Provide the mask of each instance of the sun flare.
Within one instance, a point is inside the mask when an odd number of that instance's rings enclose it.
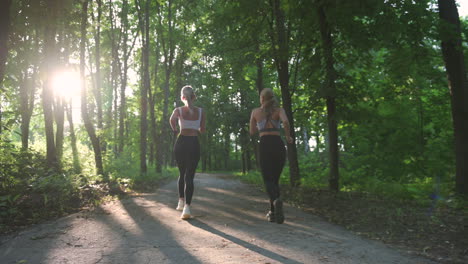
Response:
[[[81,80],[79,74],[75,71],[60,71],[54,76],[52,85],[55,95],[60,97],[69,99],[71,98],[75,98],[80,96],[80,92]]]

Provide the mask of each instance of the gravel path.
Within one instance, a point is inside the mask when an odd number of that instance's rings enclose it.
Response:
[[[211,174],[197,174],[195,180],[195,191],[192,207],[193,218],[188,221],[179,220],[180,212],[175,210],[177,201],[176,182],[173,181],[161,187],[154,193],[143,194],[108,203],[91,212],[81,212],[57,220],[34,226],[15,235],[0,238],[0,264],[35,263],[98,263],[121,264],[158,263],[260,263],[264,264],[283,263],[296,264],[300,263],[399,264],[422,264],[434,262],[393,249],[381,243],[361,238],[340,227],[328,223],[315,216],[285,204],[285,224],[279,224],[266,222],[267,199],[264,193],[231,177]]]

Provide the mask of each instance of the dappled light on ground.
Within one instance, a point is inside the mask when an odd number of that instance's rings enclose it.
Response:
[[[219,178],[214,175],[198,174],[195,181],[195,194],[192,204],[193,218],[186,221],[179,219],[180,212],[175,210],[177,200],[176,185],[174,181],[163,186],[154,193],[147,193],[130,196],[126,199],[113,201],[101,206],[92,212],[83,212],[32,228],[12,237],[4,238],[0,245],[0,257],[7,263],[16,263],[20,261],[27,263],[177,263],[288,263],[292,264],[307,263],[409,263],[431,263],[430,261],[407,255],[380,244],[362,239],[341,228],[329,224],[314,216],[288,206],[285,207],[286,219],[285,223],[280,225],[266,221],[265,216],[267,202],[264,194],[251,186],[246,185],[235,179]]]

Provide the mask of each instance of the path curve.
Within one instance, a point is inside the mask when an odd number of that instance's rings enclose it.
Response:
[[[185,263],[189,264],[206,263],[258,263],[267,264],[280,263],[297,264],[301,263],[386,264],[431,264],[435,262],[393,249],[381,243],[361,238],[342,228],[328,223],[315,216],[285,204],[284,208],[286,219],[284,224],[266,222],[265,215],[268,206],[265,194],[251,185],[244,184],[234,177],[209,174],[197,174],[195,180],[195,191],[192,207],[194,218],[187,221],[179,220],[180,212],[175,210],[177,201],[176,182],[172,181],[159,188],[155,193],[143,194],[108,203],[91,212],[80,212],[57,220],[34,226],[15,235],[0,237],[0,264],[33,263],[69,263],[73,264],[90,263],[127,264],[152,263]]]

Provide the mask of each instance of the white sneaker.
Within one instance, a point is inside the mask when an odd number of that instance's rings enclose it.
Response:
[[[183,210],[185,205],[185,201],[181,199],[179,199],[178,204],[176,210],[181,211]]]
[[[189,205],[185,205],[183,209],[183,211],[181,215],[181,219],[186,220],[191,218],[191,214],[190,207]]]

